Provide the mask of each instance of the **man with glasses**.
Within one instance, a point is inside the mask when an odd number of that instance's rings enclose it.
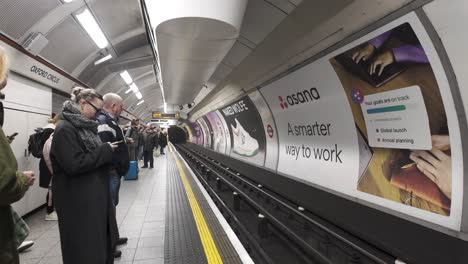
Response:
[[[113,159],[111,168],[109,173],[110,177],[110,190],[114,207],[118,205],[119,201],[119,192],[122,175],[123,176],[127,173],[129,166],[129,154],[123,132],[119,125],[119,117],[123,109],[123,101],[121,97],[114,93],[108,93],[103,96],[103,109],[101,110],[92,105],[99,113],[97,118],[99,123],[98,130],[98,134],[103,142],[120,142],[118,148],[113,153]],[[127,238],[119,237],[117,242],[117,246],[127,243]],[[120,257],[122,253],[120,250],[116,250],[114,255],[116,258]]]

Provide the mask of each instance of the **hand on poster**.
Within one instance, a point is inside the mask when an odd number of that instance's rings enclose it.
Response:
[[[447,135],[432,135],[433,148],[429,151],[415,150],[410,154],[410,159],[414,161],[418,169],[437,185],[447,198],[451,199],[452,182],[451,177],[451,157],[442,151],[450,149],[449,136]]]
[[[365,45],[360,49],[353,53],[352,58],[356,63],[358,63],[362,60],[365,61],[374,55],[376,48],[371,44],[368,43]]]
[[[378,76],[380,76],[385,68],[386,67],[391,64],[395,62],[394,56],[392,51],[386,51],[382,53],[378,55],[377,55],[371,64],[369,71],[369,75],[370,73],[372,75],[377,73],[377,69],[379,66]]]
[[[386,67],[394,63],[430,63],[420,43],[411,40],[411,34],[407,33],[412,30],[409,25],[403,23],[403,25],[388,31],[370,40],[355,52],[353,54],[352,59],[358,64],[361,60],[365,60],[372,59],[368,74],[381,76]],[[388,39],[396,38],[403,43],[399,45],[391,47],[386,46]],[[402,34],[407,36],[402,38]]]

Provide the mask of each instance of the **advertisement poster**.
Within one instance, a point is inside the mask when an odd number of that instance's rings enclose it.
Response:
[[[231,141],[231,150],[230,155],[237,158],[262,166],[264,166],[266,146],[262,120],[255,106],[249,97],[246,96],[233,103],[221,109],[221,112],[229,129]]]
[[[278,173],[393,214],[410,216],[457,230],[461,224],[463,173],[461,141],[457,115],[445,72],[435,49],[424,27],[414,13],[410,13],[291,73],[259,89],[272,111],[278,132],[279,144]]]
[[[193,139],[192,143],[194,143],[198,145],[203,146],[203,133],[201,128],[198,123],[199,122],[195,122],[191,124],[192,131],[194,132]]]
[[[208,148],[212,149],[212,133],[209,126],[208,125],[203,117],[197,120],[203,132],[203,146],[206,148]]]
[[[266,142],[266,146],[265,167],[275,171],[277,170],[278,158],[278,138],[276,126],[273,116],[270,109],[268,105],[263,97],[260,92],[256,91],[249,93],[249,97],[252,101],[260,115],[263,125],[263,129],[265,134]]]
[[[189,126],[185,125],[184,128],[185,131],[187,136],[187,141],[189,142],[193,142],[193,138],[191,130]]]
[[[445,110],[438,84],[426,52],[410,24],[406,22],[382,33],[349,49],[329,60],[340,80],[352,111],[355,123],[364,134],[373,152],[373,156],[367,169],[360,177],[356,187],[360,191],[443,215],[450,215],[452,186],[450,137]]]
[[[208,125],[210,125],[212,129],[213,133],[213,150],[221,153],[224,154],[226,153],[227,145],[227,141],[225,132],[225,128],[224,128],[219,116],[216,112],[209,112],[205,117],[208,121]]]

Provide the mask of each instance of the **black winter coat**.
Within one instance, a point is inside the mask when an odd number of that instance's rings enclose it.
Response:
[[[159,133],[159,145],[164,148],[165,147],[166,147],[168,143],[167,140],[167,134],[161,133]]]
[[[57,125],[51,147],[50,153],[54,171],[53,183],[52,188],[54,193],[53,197],[59,221],[59,227],[63,260],[63,264],[102,264],[113,263],[113,246],[116,242],[118,233],[114,210],[109,189],[109,170],[112,159],[112,151],[110,146],[106,143],[91,151],[87,151],[76,129],[69,121],[61,120]]]

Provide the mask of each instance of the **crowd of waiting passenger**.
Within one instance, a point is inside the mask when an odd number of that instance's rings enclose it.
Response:
[[[164,149],[167,145],[167,133],[163,130],[153,128],[151,124],[143,126],[138,119],[131,120],[131,126],[122,128],[119,119],[124,107],[122,98],[117,94],[109,93],[102,96],[92,89],[77,87],[72,90],[71,99],[64,102],[62,112],[52,117],[48,124],[36,133],[40,136],[29,138],[36,139],[39,151],[34,156],[39,158],[39,186],[48,189],[46,198],[47,212],[45,220],[58,221],[63,263],[68,264],[94,264],[113,263],[114,259],[120,257],[122,253],[117,246],[127,243],[127,238],[120,237],[116,217],[116,207],[119,202],[119,191],[122,177],[128,172],[130,161],[144,161],[142,168],[154,168],[154,156],[164,155]],[[22,218],[15,212],[11,205],[22,198],[30,186],[34,185],[35,173],[31,171],[18,171],[18,165],[10,144],[14,137],[7,137],[3,131],[3,105],[0,100],[0,257],[1,263],[19,263],[18,252],[34,244],[25,240],[29,233],[29,228]],[[0,48],[0,99],[5,97],[1,90],[7,85],[8,69],[8,60],[4,50]]]

